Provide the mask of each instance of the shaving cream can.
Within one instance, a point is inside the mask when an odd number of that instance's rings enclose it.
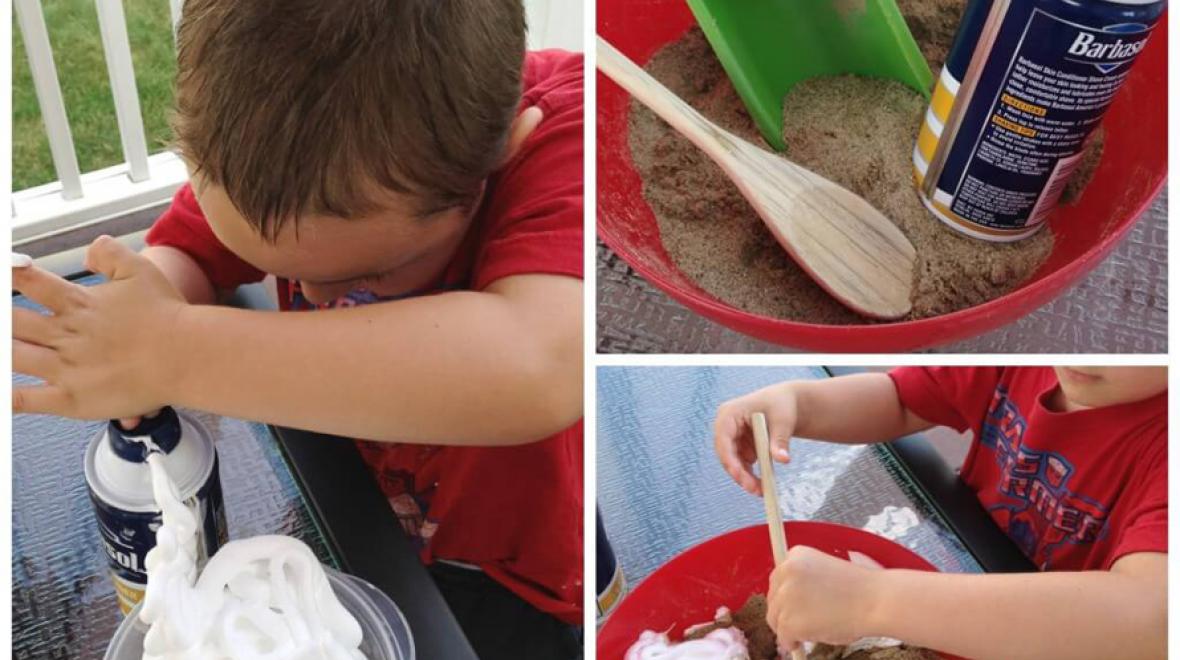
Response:
[[[1084,145],[1115,98],[1139,54],[1143,51],[1165,6],[1164,0],[970,0],[947,60],[937,82],[913,154],[914,177],[924,204],[934,215],[955,230],[986,240],[1003,242],[1023,239],[1041,229],[1082,158]]]
[[[176,485],[181,500],[196,511],[201,524],[198,534],[197,565],[199,570],[226,540],[226,525],[216,450],[210,434],[197,420],[166,407],[155,417],[143,419],[135,428],[126,431],[114,420],[90,442],[85,453],[84,471],[97,522],[100,545],[108,561],[120,609],[125,616],[142,599],[147,582],[145,557],[154,544],[162,519],[153,495],[151,475],[147,459],[151,446],[163,454],[166,471]]]

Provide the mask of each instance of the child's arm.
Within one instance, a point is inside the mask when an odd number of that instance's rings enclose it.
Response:
[[[216,291],[210,279],[193,259],[183,251],[169,246],[148,246],[140,254],[153,263],[178,292],[191,304],[212,304],[216,302]]]
[[[903,407],[892,379],[887,374],[869,373],[812,381],[791,381],[771,386],[725,403],[718,409],[714,430],[715,449],[728,473],[746,490],[756,495],[761,493],[760,481],[751,472],[755,457],[749,421],[752,412],[763,412],[767,415],[772,454],[776,460],[787,463],[790,437],[796,436],[842,443],[862,443],[886,441],[933,426]]]
[[[157,269],[115,241],[99,239],[87,254],[90,266],[113,281],[97,287],[80,287],[32,267],[14,273],[14,286],[55,310],[55,317],[19,318],[14,323],[14,369],[49,380],[48,385],[14,389],[14,411],[88,418],[127,417],[171,403],[242,418],[367,439],[465,445],[519,444],[541,439],[574,423],[582,412],[582,281],[561,276],[525,275],[506,277],[481,292],[456,292],[312,314],[284,314],[185,304]]]
[[[1160,553],[1137,553],[1120,558],[1109,571],[1055,572],[1025,574],[957,575],[904,571],[883,571],[880,576],[878,615],[880,633],[971,658],[1045,659],[1166,658],[1167,555]]]
[[[1167,645],[1167,554],[1146,552],[1125,555],[1108,571],[968,575],[899,570],[870,570],[803,547],[792,549],[788,560],[777,568],[770,583],[768,621],[782,642],[805,640],[845,643],[862,636],[884,636],[970,658],[1014,660],[1021,659],[1164,658]]]

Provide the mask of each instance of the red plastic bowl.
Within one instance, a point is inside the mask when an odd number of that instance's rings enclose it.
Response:
[[[644,630],[670,631],[669,636],[677,640],[686,626],[712,621],[718,607],[725,606],[736,612],[752,593],[765,593],[773,564],[769,535],[764,525],[743,528],[714,538],[687,550],[663,565],[630,592],[597,633],[598,659],[619,660]],[[861,552],[887,568],[936,571],[934,566],[908,549],[884,538],[859,529],[824,522],[795,521],[784,523],[790,544],[810,546],[847,560],[849,551]]]
[[[1054,252],[1029,281],[1011,293],[981,305],[933,318],[885,324],[838,326],[791,322],[742,311],[712,297],[680,272],[663,248],[654,214],[642,196],[640,178],[632,165],[628,137],[628,94],[600,73],[597,79],[597,138],[598,232],[603,241],[650,282],[692,310],[732,329],[767,341],[819,351],[897,352],[942,344],[966,338],[1005,325],[1050,301],[1096,266],[1117,245],[1164,186],[1167,171],[1167,19],[1166,13],[1105,119],[1107,142],[1099,167],[1080,203],[1051,217],[1050,224],[1056,236]],[[598,0],[598,34],[641,65],[660,47],[681,37],[695,22],[684,0]]]

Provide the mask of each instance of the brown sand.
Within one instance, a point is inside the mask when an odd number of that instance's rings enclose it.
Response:
[[[963,0],[898,0],[897,4],[914,38],[936,77],[947,57],[966,5]]]
[[[633,101],[629,121],[629,136],[634,163],[643,180],[643,192],[656,217],[664,247],[677,267],[701,288],[716,297],[746,311],[770,316],[828,324],[853,324],[865,321],[832,299],[801,270],[778,245],[762,221],[720,169],[690,143],[639,103]],[[760,136],[702,33],[696,28],[679,41],[664,48],[654,56],[645,68],[673,91],[724,128],[749,141],[760,142]]]
[[[778,657],[776,637],[766,621],[768,605],[765,596],[761,594],[752,594],[740,610],[734,614],[734,625],[740,629],[746,637],[751,660],[757,660]]]
[[[920,205],[910,179],[910,155],[926,101],[900,84],[842,76],[800,83],[784,101],[789,157],[860,194],[896,221],[917,249],[919,257],[911,319],[933,316],[972,306],[1005,294],[1029,277],[1051,252],[1053,239],[1049,230],[1014,244],[996,244],[969,238],[943,226]],[[665,249],[679,268],[703,289],[734,306],[758,314],[813,323],[860,324],[868,322],[834,301],[792,262],[721,170],[649,111],[633,101],[629,124],[634,162],[644,181],[644,195],[656,215]],[[761,138],[701,32],[695,29],[657,53],[646,66],[650,73],[718,124],[745,139],[758,143]],[[903,0],[900,4],[927,58],[945,57],[963,0]]]
[[[738,612],[734,613],[730,624],[722,623],[699,627],[690,634],[685,634],[685,640],[698,639],[717,629],[733,626],[741,630],[746,637],[749,655],[752,660],[778,660],[777,642],[774,634],[766,622],[767,602],[763,594],[752,594]],[[934,654],[924,649],[907,646],[883,648],[868,651],[859,651],[849,656],[849,660],[934,660]],[[842,656],[845,647],[822,644],[818,644],[808,656],[808,660],[839,660]]]
[[[1104,150],[1106,136],[1104,126],[1100,124],[1090,137],[1084,149],[1083,156],[1078,168],[1071,177],[1063,190],[1061,197],[1061,203],[1068,204],[1073,204],[1080,200],[1081,194],[1092,179]]]
[[[822,660],[843,658],[843,660],[935,660],[936,655],[925,649],[908,646],[889,647],[857,651],[847,656],[843,656],[843,647],[829,647],[825,645],[818,645],[816,649],[808,655],[809,660]]]
[[[684,635],[684,640],[692,640],[702,638],[714,630],[723,628],[736,627],[743,632],[747,641],[747,649],[752,660],[776,660],[778,656],[775,635],[766,622],[767,602],[763,594],[752,594],[740,610],[733,614],[730,620],[702,626],[694,627],[693,631]]]
[[[684,636],[685,640],[698,639],[719,628],[737,627],[746,636],[748,654],[752,660],[777,660],[778,656],[776,638],[766,621],[767,603],[765,596],[761,594],[752,594],[739,611],[732,615],[732,620],[695,628],[693,632]]]
[[[898,225],[914,245],[918,255],[912,317],[929,317],[978,304],[1002,295],[1028,278],[1052,251],[1052,234],[1044,231],[1025,241],[1004,244],[984,242],[953,231],[931,216],[912,185],[911,149],[927,105],[924,99],[899,82],[862,77],[844,76],[811,79],[798,84],[784,100],[784,137],[793,160],[861,195]]]

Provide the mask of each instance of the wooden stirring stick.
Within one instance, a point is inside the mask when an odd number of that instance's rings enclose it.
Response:
[[[773,465],[770,454],[768,427],[764,413],[753,413],[751,420],[760,470],[763,497],[770,535],[775,566],[786,560],[788,546],[777,498]],[[805,654],[801,646],[791,650],[792,660],[806,660]]]
[[[909,312],[916,251],[901,231],[886,217],[860,197],[817,174],[743,140],[713,124],[600,37],[597,41],[597,68],[695,144],[722,168],[770,229],[778,242],[811,277],[838,301],[862,315],[883,319],[898,319]]]
[[[773,463],[770,455],[768,427],[764,413],[753,413],[751,420],[761,475],[762,490],[775,564],[779,564],[786,560],[788,546],[777,500]]]

